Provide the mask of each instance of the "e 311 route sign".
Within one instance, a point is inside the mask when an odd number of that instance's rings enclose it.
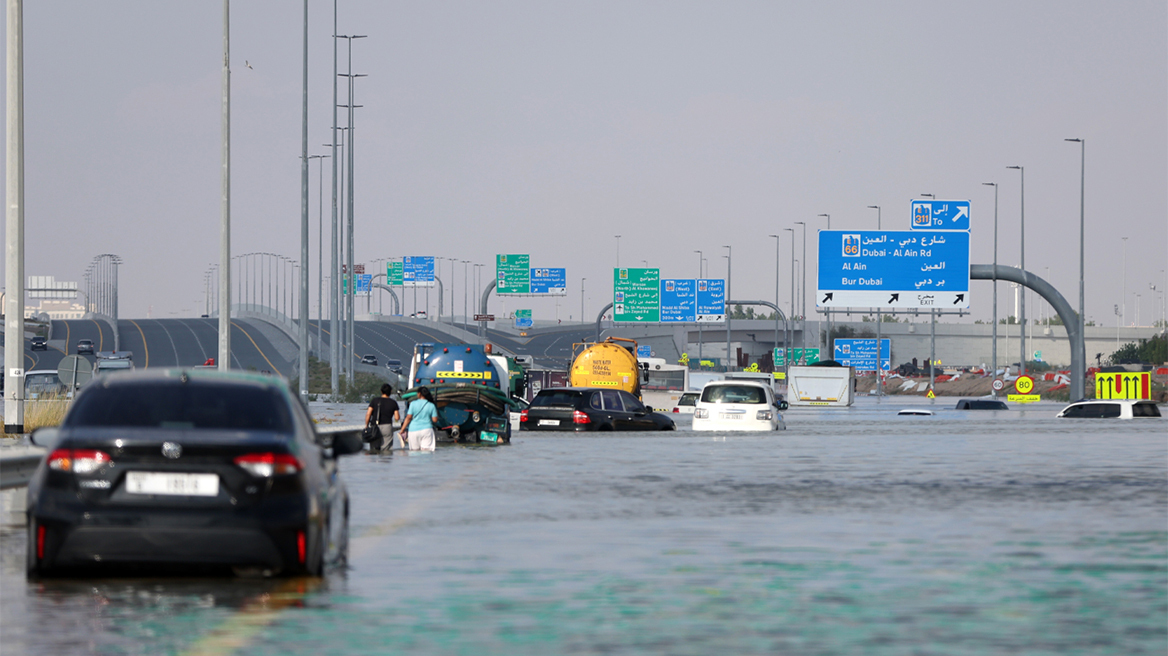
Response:
[[[962,308],[969,309],[970,253],[970,236],[968,231],[837,231],[820,231],[816,303],[818,307]]]
[[[911,209],[912,215],[911,226],[912,230],[970,230],[970,200],[913,200]]]

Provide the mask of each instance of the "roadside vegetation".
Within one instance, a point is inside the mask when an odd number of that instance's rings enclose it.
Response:
[[[1111,354],[1110,361],[1111,365],[1130,364],[1162,364],[1168,362],[1168,335],[1162,333],[1149,339],[1141,339],[1136,343],[1127,343]]]
[[[384,381],[376,376],[367,373],[359,372],[355,374],[352,385],[342,376],[339,381],[339,396],[334,400],[331,395],[331,366],[326,362],[314,357],[309,357],[309,366],[308,391],[310,400],[317,401],[330,401],[349,403],[367,402],[370,398],[380,395],[380,386]],[[290,384],[295,389],[299,389],[299,378],[290,380]]]

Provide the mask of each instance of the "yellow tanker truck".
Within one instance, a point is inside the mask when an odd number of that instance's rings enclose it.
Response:
[[[637,344],[634,340],[616,337],[609,337],[603,342],[573,344],[574,359],[569,372],[569,385],[573,387],[596,387],[620,389],[631,393],[640,398],[642,378],[646,375],[644,367],[639,364],[636,354]]]

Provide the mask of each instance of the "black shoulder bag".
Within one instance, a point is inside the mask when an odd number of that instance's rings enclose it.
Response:
[[[377,402],[375,415],[365,427],[363,433],[363,441],[366,443],[371,443],[378,440],[382,437],[380,427],[380,416],[381,404],[379,398]]]

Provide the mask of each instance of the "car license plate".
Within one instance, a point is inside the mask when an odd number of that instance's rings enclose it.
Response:
[[[728,420],[739,420],[743,418],[743,414],[725,413],[721,413],[721,418]]]
[[[219,477],[215,474],[164,473],[147,472],[127,472],[125,488],[128,493],[135,494],[173,495],[180,496],[205,496],[209,497],[218,496]]]
[[[495,443],[499,441],[499,436],[492,432],[482,431],[479,436],[480,442],[486,442]]]
[[[539,421],[538,425],[543,426],[559,426],[560,422],[557,420],[553,420],[545,419]]]

